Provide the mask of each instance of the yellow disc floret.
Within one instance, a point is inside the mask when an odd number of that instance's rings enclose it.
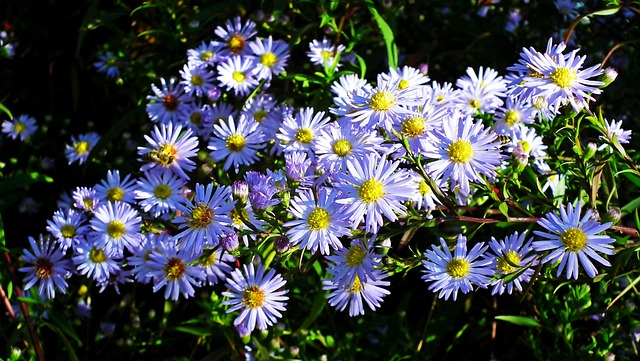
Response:
[[[196,86],[200,86],[204,84],[204,80],[203,80],[202,76],[198,75],[192,75],[191,80],[192,85]]]
[[[154,188],[154,196],[158,199],[164,200],[168,198],[172,195],[172,190],[168,185],[164,184],[160,184]]]
[[[89,253],[89,257],[92,262],[95,263],[102,263],[106,261],[107,257],[103,250],[104,249],[93,247],[92,248]]]
[[[447,152],[449,156],[451,161],[457,163],[465,163],[469,161],[472,157],[473,153],[473,149],[471,143],[466,140],[459,139],[459,140],[452,142],[448,148],[447,147]]]
[[[308,128],[303,127],[298,129],[295,135],[296,140],[301,143],[304,144],[310,144],[313,139],[314,134],[313,134],[312,130]]]
[[[324,209],[320,207],[318,207],[309,213],[307,220],[307,225],[309,229],[313,231],[326,229],[329,225],[330,221],[329,213]]]
[[[446,265],[446,270],[449,275],[454,278],[463,278],[468,275],[469,271],[469,261],[459,258],[454,258]]]
[[[260,57],[260,63],[265,66],[267,67],[271,67],[275,65],[277,61],[277,57],[273,53],[269,52],[267,52]]]
[[[345,255],[345,263],[350,267],[361,265],[363,261],[367,256],[367,252],[359,246],[353,245]]]
[[[47,258],[38,257],[36,260],[35,265],[35,275],[40,279],[47,279],[51,277],[53,272],[53,263]]]
[[[352,146],[350,142],[346,139],[342,139],[335,142],[334,143],[332,149],[335,154],[341,157],[344,157],[350,154],[352,150]]]
[[[362,285],[362,284],[358,276],[356,275],[352,284],[348,291],[348,292],[352,294],[361,292],[363,288]]]
[[[111,202],[120,201],[124,198],[125,193],[123,189],[119,187],[115,187],[108,189],[106,193],[106,200]]]
[[[89,143],[86,141],[79,141],[81,142],[74,143],[73,146],[77,154],[84,154],[88,152],[90,147]]]
[[[236,152],[240,152],[244,148],[245,142],[245,137],[241,134],[233,134],[228,137],[226,141],[226,146],[229,151]]]
[[[386,111],[393,107],[395,103],[395,97],[390,92],[383,91],[377,92],[371,96],[370,100],[368,103],[371,108],[376,111]]]
[[[60,229],[60,231],[63,237],[66,238],[71,238],[75,237],[77,233],[77,228],[70,224],[64,224]]]
[[[570,69],[564,68],[556,68],[550,75],[551,81],[561,88],[567,88],[572,86],[573,82],[578,79],[576,71]]]
[[[521,113],[516,110],[511,109],[505,113],[504,120],[507,125],[511,127],[518,123],[519,122],[521,118]]]
[[[244,294],[242,299],[242,303],[249,309],[253,309],[261,307],[264,303],[266,297],[265,292],[255,285],[252,285],[244,290]]]
[[[376,202],[379,199],[384,196],[384,188],[382,183],[372,178],[364,182],[361,185],[358,189],[358,193],[359,197],[363,202],[368,203]]]
[[[426,195],[431,192],[431,190],[429,186],[426,182],[427,181],[422,180],[419,185],[418,188],[419,193],[423,196]]]
[[[514,272],[517,268],[512,265],[519,265],[520,261],[521,261],[520,256],[518,253],[512,250],[510,250],[497,260],[497,264],[496,268],[500,271],[506,274]]]
[[[232,73],[232,77],[235,82],[240,83],[244,82],[246,77],[244,73],[240,71],[236,71]]]
[[[214,215],[213,211],[206,203],[200,203],[193,207],[190,217],[187,217],[187,222],[190,227],[198,229],[207,228],[214,220]]]
[[[242,51],[245,45],[245,40],[243,36],[239,34],[235,34],[229,41],[229,46],[232,54],[237,54]]]
[[[121,222],[116,220],[112,220],[114,221],[109,222],[107,226],[107,233],[110,237],[114,239],[118,239],[124,235],[126,229],[125,224]]]
[[[424,118],[419,116],[414,116],[403,121],[401,126],[401,130],[402,134],[408,137],[412,138],[424,134],[426,127]]]
[[[568,251],[575,252],[579,251],[586,247],[587,243],[587,236],[585,232],[577,228],[572,227],[562,232],[560,239],[561,241]]]

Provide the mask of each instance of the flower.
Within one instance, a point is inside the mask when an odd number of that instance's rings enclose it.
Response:
[[[444,239],[440,237],[441,250],[436,245],[432,245],[432,250],[425,250],[424,255],[427,259],[422,262],[425,269],[422,278],[427,282],[433,282],[428,289],[439,293],[438,297],[448,300],[451,295],[454,301],[457,299],[458,290],[465,294],[472,290],[472,283],[485,289],[494,273],[491,267],[492,260],[489,258],[478,259],[485,251],[488,247],[482,242],[475,244],[471,250],[467,253],[467,238],[460,233],[452,255]]]
[[[136,210],[126,203],[118,202],[108,202],[100,206],[95,210],[94,217],[90,221],[91,228],[93,228],[92,241],[98,248],[104,248],[107,255],[117,258],[123,257],[124,246],[130,250],[137,246],[139,239],[139,234],[141,226],[141,218]]]
[[[506,146],[506,152],[514,152],[517,148],[528,157],[529,156],[539,159],[546,157],[546,152],[547,146],[543,144],[542,137],[538,136],[534,128],[528,128],[523,125],[520,125],[511,131],[510,136],[510,142]]]
[[[391,162],[375,153],[369,153],[366,157],[347,164],[348,174],[339,174],[339,183],[334,186],[345,193],[337,202],[347,205],[343,211],[351,217],[353,229],[357,227],[365,219],[365,227],[367,231],[375,234],[383,224],[383,214],[389,221],[396,221],[399,215],[403,215],[406,208],[401,202],[409,199],[409,195],[406,190],[410,187],[410,180],[406,173],[398,170],[399,162]]]
[[[377,273],[375,271],[376,267],[380,267],[381,256],[377,255],[374,250],[373,243],[376,237],[371,237],[366,244],[364,239],[352,239],[349,247],[339,248],[334,255],[329,255],[326,258],[333,263],[327,270],[333,276],[332,283],[336,283],[342,287],[353,286],[356,278],[363,282],[375,281]]]
[[[256,77],[270,81],[273,75],[278,75],[284,71],[289,57],[289,51],[288,44],[281,40],[273,41],[272,36],[270,36],[265,40],[258,39],[248,44],[256,59],[255,64],[257,71]]]
[[[436,209],[436,204],[441,204],[440,201],[432,190],[430,186],[423,177],[413,170],[410,171],[411,183],[411,188],[406,191],[411,194],[411,199],[415,208],[419,210],[422,209],[429,211]],[[437,187],[442,189],[445,185],[441,184],[443,183],[441,179],[434,179],[434,183]]]
[[[240,165],[250,165],[259,159],[258,155],[258,151],[264,147],[264,134],[258,129],[259,123],[241,114],[237,122],[230,115],[226,123],[223,119],[218,123],[213,125],[213,135],[210,139],[208,149],[213,151],[209,154],[215,162],[220,162],[226,158],[223,168],[226,171],[233,166],[237,174]]]
[[[309,50],[307,54],[313,65],[325,66],[325,63],[328,68],[332,68],[336,59],[338,54],[340,54],[346,50],[345,45],[338,45],[337,47],[332,44],[330,40],[324,38],[321,42],[314,40],[309,43]],[[340,66],[339,62],[335,64],[336,69]]]
[[[193,49],[187,50],[188,64],[191,64],[192,66],[207,65],[212,65],[220,60],[219,51],[222,49],[223,45],[213,41],[205,42],[204,40],[199,46]]]
[[[261,263],[255,271],[253,263],[248,265],[243,265],[243,272],[239,269],[234,270],[227,279],[226,285],[230,291],[223,291],[222,295],[230,298],[222,303],[231,307],[227,310],[227,314],[240,309],[240,314],[234,321],[234,325],[243,325],[248,332],[252,332],[256,326],[261,330],[265,330],[276,322],[277,318],[283,317],[279,311],[286,311],[287,290],[277,291],[287,283],[284,279],[272,269],[265,274],[265,268]]]
[[[240,56],[239,55],[230,57],[224,62],[220,63],[218,67],[218,80],[222,85],[226,86],[227,90],[233,90],[236,96],[244,96],[249,94],[251,90],[257,86],[258,82],[255,76],[254,72],[256,68],[254,64],[253,58],[246,56]]]
[[[621,128],[622,124],[622,120],[617,122],[614,120],[609,121],[606,119],[604,119],[606,132],[606,139],[610,142],[614,143],[614,137],[618,142],[622,144],[629,143],[631,136],[632,130],[625,130]]]
[[[99,203],[99,198],[97,197],[93,188],[82,187],[78,187],[73,193],[72,195],[74,203],[73,206],[78,209],[87,212],[92,212],[96,208]]]
[[[149,256],[149,267],[155,270],[150,272],[154,282],[153,291],[156,292],[161,288],[166,286],[164,295],[165,299],[170,299],[177,301],[181,293],[184,298],[194,297],[195,292],[193,286],[201,287],[201,281],[205,279],[205,272],[197,266],[190,265],[198,256],[191,254],[183,255],[177,248],[173,242],[167,242],[165,247],[158,247],[153,250]]]
[[[359,314],[364,315],[365,311],[363,301],[364,300],[371,310],[375,311],[380,305],[382,298],[391,293],[380,286],[390,286],[390,281],[382,281],[387,275],[379,270],[374,270],[375,277],[362,282],[357,275],[353,281],[345,286],[341,286],[332,279],[325,279],[323,282],[323,289],[331,291],[327,298],[331,306],[342,311],[349,305],[349,316],[353,317]]]
[[[66,251],[70,247],[74,247],[79,244],[82,240],[85,240],[89,227],[85,224],[86,216],[81,212],[71,209],[64,211],[63,209],[59,209],[53,214],[53,219],[47,221],[48,226],[46,228],[56,239],[60,244],[62,251]]]
[[[111,256],[106,253],[104,247],[99,247],[87,241],[83,241],[76,247],[72,260],[80,274],[98,281],[102,281],[107,279],[112,275],[116,274],[121,268],[118,262]]]
[[[533,249],[531,246],[532,239],[523,245],[526,236],[525,232],[519,235],[517,232],[499,241],[492,237],[489,245],[495,256],[495,261],[494,266],[496,275],[504,276],[518,272],[520,274],[509,282],[505,284],[505,278],[503,277],[491,281],[492,288],[492,295],[498,294],[502,295],[506,289],[508,294],[512,294],[514,287],[518,290],[522,292],[522,283],[528,282],[535,271],[529,267],[537,265],[536,254],[528,255]],[[527,267],[526,269],[521,271],[521,267]]]
[[[68,164],[71,164],[77,160],[79,164],[83,164],[87,160],[90,153],[93,148],[97,144],[100,139],[100,137],[97,133],[91,132],[90,133],[82,134],[78,136],[72,136],[71,141],[71,145],[66,145],[65,150],[65,155],[69,162]]]
[[[168,83],[164,78],[161,78],[161,89],[154,84],[151,85],[154,95],[146,96],[150,103],[145,107],[150,118],[153,122],[164,124],[174,122],[182,122],[186,117],[187,108],[185,104],[193,101],[192,97],[184,92],[182,84],[176,82],[174,78],[170,78]]]
[[[314,114],[314,108],[310,107],[300,109],[294,116],[285,116],[284,120],[276,136],[286,152],[299,151],[306,151],[312,159],[315,151],[315,147],[319,133],[329,122],[330,118],[325,116],[325,112],[321,111]]]
[[[205,278],[208,285],[214,285],[221,281],[226,280],[227,274],[232,271],[232,266],[229,264],[235,261],[235,257],[219,248],[214,249],[208,248],[203,251],[203,255],[197,260],[197,264],[205,273]]]
[[[220,52],[220,56],[239,55],[248,55],[249,53],[248,49],[246,46],[248,40],[249,40],[257,33],[255,29],[256,25],[253,21],[247,20],[243,26],[239,16],[231,20],[227,20],[225,24],[225,28],[218,26],[214,32],[218,37],[225,42],[213,42],[216,44],[222,45],[224,49]]]
[[[21,141],[25,141],[38,129],[35,118],[27,115],[21,115],[11,120],[6,120],[2,122],[2,133],[5,133],[9,138],[10,136],[14,140],[19,137]]]
[[[148,145],[147,147],[138,147],[138,155],[142,156],[137,160],[148,162],[139,169],[143,172],[152,169],[170,170],[178,176],[187,180],[190,178],[186,173],[195,169],[195,162],[188,158],[197,157],[198,138],[194,136],[192,129],[187,129],[182,133],[182,125],[174,125],[170,122],[167,124],[162,124],[154,126],[154,131],[151,137],[145,135]]]
[[[186,94],[193,96],[201,96],[204,94],[215,88],[214,82],[215,78],[213,72],[208,69],[206,64],[198,65],[194,65],[187,63],[180,72],[182,79],[180,82],[184,87]]]
[[[496,121],[492,127],[493,130],[498,134],[504,134],[509,135],[511,131],[523,123],[530,124],[534,121],[532,108],[518,98],[512,97],[508,97],[506,101],[506,106],[498,109]]]
[[[557,273],[558,277],[566,267],[566,278],[578,279],[579,265],[583,267],[589,277],[594,278],[598,273],[590,258],[594,259],[602,265],[610,267],[612,265],[598,253],[610,255],[615,254],[613,247],[614,239],[606,235],[598,235],[612,226],[611,222],[602,224],[596,220],[596,217],[591,209],[587,210],[581,219],[581,203],[579,200],[574,208],[571,204],[559,206],[560,216],[553,212],[547,214],[538,221],[539,225],[547,231],[534,231],[534,233],[542,239],[533,242],[532,246],[537,252],[552,251],[542,259],[541,263],[554,262],[560,262]]]
[[[94,187],[96,192],[96,196],[103,200],[110,202],[120,201],[133,204],[135,202],[134,195],[136,187],[136,179],[129,179],[131,175],[126,175],[123,180],[121,180],[119,170],[109,170],[107,174],[107,180],[102,180],[102,182]]]
[[[473,122],[470,118],[454,113],[452,121],[445,121],[442,130],[432,133],[432,142],[435,146],[431,150],[424,152],[425,156],[436,160],[427,164],[427,170],[434,179],[441,177],[445,180],[451,180],[451,190],[459,185],[466,194],[470,191],[469,181],[483,181],[481,174],[491,179],[494,177],[496,168],[500,164],[503,157],[498,148],[500,144],[496,134],[484,128],[481,121]]]
[[[181,232],[173,237],[178,242],[180,249],[185,250],[196,257],[200,255],[205,246],[214,247],[218,244],[218,235],[234,232],[228,225],[232,224],[232,220],[228,217],[229,212],[233,209],[236,201],[232,200],[230,187],[224,186],[217,187],[214,193],[214,185],[211,183],[206,186],[200,184],[196,184],[196,192],[193,202],[185,198],[177,205],[177,209],[181,211],[181,215],[174,218],[173,223],[177,224]]]
[[[40,235],[38,243],[33,237],[28,237],[32,251],[25,249],[22,257],[23,261],[33,265],[26,267],[20,267],[19,271],[26,273],[24,291],[28,290],[37,283],[39,284],[39,296],[43,298],[50,299],[54,298],[57,289],[64,294],[68,286],[65,278],[70,275],[68,261],[63,260],[64,253],[46,238]]]
[[[368,154],[374,152],[383,143],[384,139],[377,134],[374,130],[361,127],[343,118],[343,120],[328,124],[319,134],[317,140],[315,153],[319,162],[327,169],[332,171],[347,170],[347,163],[363,158]]]
[[[119,66],[122,62],[118,57],[111,52],[106,52],[99,55],[98,60],[93,64],[98,72],[105,73],[108,78],[115,78],[120,75],[120,71]]]
[[[570,103],[576,112],[588,107],[588,100],[595,101],[591,94],[599,94],[603,92],[598,87],[604,84],[601,80],[590,80],[596,78],[603,73],[598,64],[586,69],[581,69],[587,56],[577,56],[578,48],[563,56],[551,56],[547,53],[536,53],[524,62],[531,74],[522,86],[536,89],[536,95],[544,97],[552,109],[556,111],[566,103]]]
[[[176,210],[178,204],[183,198],[184,191],[181,188],[187,184],[185,180],[170,172],[145,172],[143,177],[137,181],[137,188],[134,193],[139,205],[145,212],[149,212],[155,217]]]
[[[313,254],[319,250],[323,255],[329,255],[331,246],[335,251],[343,246],[338,238],[351,233],[348,228],[349,222],[342,211],[344,207],[336,202],[338,192],[329,188],[321,187],[315,196],[311,189],[300,189],[296,196],[292,199],[288,211],[298,219],[284,223],[284,227],[291,227],[286,233],[292,245],[300,244],[302,250],[309,249]]]

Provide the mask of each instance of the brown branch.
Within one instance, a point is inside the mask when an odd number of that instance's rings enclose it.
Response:
[[[16,319],[16,316],[12,308],[9,300],[6,294],[3,289],[1,283],[0,286],[0,296],[3,300],[3,304],[4,303],[11,318]]]
[[[19,300],[19,305],[24,317],[28,332],[38,361],[44,361],[44,358],[41,347],[32,322],[29,312],[28,308],[25,302]],[[14,285],[14,289],[17,297],[23,297],[22,291],[18,285],[16,281],[14,272],[11,266],[11,259],[9,253],[5,251],[5,258],[7,262],[10,276]]]

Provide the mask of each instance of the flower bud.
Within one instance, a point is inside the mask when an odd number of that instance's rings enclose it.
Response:
[[[613,68],[610,67],[605,69],[603,74],[598,79],[604,83],[600,88],[604,88],[608,86],[614,81],[615,81],[618,75],[618,72]]]
[[[277,252],[281,254],[286,252],[291,249],[291,244],[286,236],[281,236],[276,239],[274,243],[274,246]]]
[[[612,222],[612,224],[615,224],[619,222],[621,218],[622,214],[621,209],[617,207],[611,207],[602,217],[602,221],[605,222]]]
[[[230,253],[237,251],[239,247],[239,243],[238,236],[236,233],[227,233],[220,236],[220,243],[225,250]]]
[[[592,142],[589,142],[587,145],[586,150],[584,154],[584,159],[587,160],[591,158],[595,155],[596,152],[598,147],[596,143]]]
[[[249,193],[249,188],[247,183],[243,181],[235,181],[232,186],[232,190],[233,198],[239,200],[244,203],[247,201]]]

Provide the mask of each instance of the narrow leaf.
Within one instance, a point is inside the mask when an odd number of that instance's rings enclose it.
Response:
[[[534,319],[530,317],[523,316],[501,315],[497,316],[495,316],[495,319],[501,320],[521,326],[528,327],[540,327],[540,323]]]

